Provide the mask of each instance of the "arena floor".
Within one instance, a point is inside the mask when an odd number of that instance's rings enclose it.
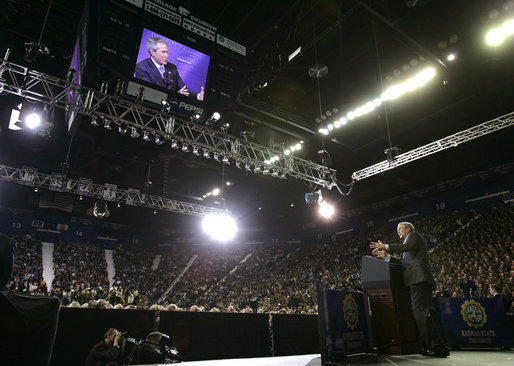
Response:
[[[514,365],[514,351],[484,351],[475,350],[471,351],[452,351],[450,357],[446,358],[438,358],[426,357],[419,355],[392,355],[388,356],[378,355],[368,355],[353,356],[348,358],[348,365],[368,365],[383,366],[400,365],[404,366],[408,365],[431,366],[429,365],[467,366],[510,366]],[[310,355],[291,356],[247,359],[234,359],[188,362],[182,363],[188,366],[321,366],[321,358],[319,354],[312,354]]]

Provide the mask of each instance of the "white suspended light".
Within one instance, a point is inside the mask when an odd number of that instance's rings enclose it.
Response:
[[[353,120],[355,118],[355,114],[352,110],[351,112],[348,112],[346,118],[349,120]]]
[[[503,32],[506,36],[514,34],[514,19],[508,19],[502,26],[502,30]]]
[[[301,150],[302,146],[299,142],[298,144],[295,145],[296,150]]]
[[[38,128],[41,124],[41,118],[39,114],[35,113],[31,113],[25,118],[25,122],[28,128],[33,129],[34,129]]]
[[[284,154],[287,155],[288,155],[292,152],[288,149],[286,149],[285,151],[284,149]]]
[[[219,112],[214,112],[212,115],[212,119],[217,121],[218,120],[222,117],[221,116]]]
[[[234,238],[237,231],[237,227],[234,219],[228,215],[224,214],[208,214],[203,220],[202,225],[203,229],[209,236],[215,240],[225,242]]]
[[[334,128],[338,128],[342,126],[341,125],[340,120],[336,120],[333,124]]]
[[[220,190],[219,188],[215,188],[214,190],[213,188],[212,195],[215,196],[219,195],[220,191]]]
[[[504,32],[500,29],[493,29],[488,32],[486,36],[486,43],[492,46],[496,46],[502,43],[505,37],[505,36]]]
[[[334,125],[330,124],[328,124],[327,127],[328,130],[331,131],[334,129]]]
[[[446,57],[449,62],[450,60],[450,62],[455,60],[456,59],[456,55],[453,53],[451,53],[446,56],[448,57]]]
[[[319,211],[320,215],[325,218],[329,218],[332,217],[335,211],[334,207],[326,202],[324,201],[323,201],[319,203],[320,206]]]

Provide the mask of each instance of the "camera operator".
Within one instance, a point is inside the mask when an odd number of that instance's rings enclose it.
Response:
[[[118,359],[120,355],[121,350],[120,349],[122,334],[117,329],[113,328],[109,328],[104,335],[104,340],[95,344],[89,353],[84,365],[85,366],[97,366],[118,365]]]

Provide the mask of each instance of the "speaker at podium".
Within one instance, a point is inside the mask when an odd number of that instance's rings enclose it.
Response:
[[[375,343],[381,352],[389,354],[401,354],[418,353],[420,349],[416,323],[412,312],[408,288],[404,286],[402,275],[403,269],[401,265],[369,256],[362,256],[362,263],[361,280],[364,291],[368,294],[372,316],[372,323],[374,327]]]

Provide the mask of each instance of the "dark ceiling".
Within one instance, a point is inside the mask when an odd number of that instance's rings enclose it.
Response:
[[[304,139],[304,148],[297,156],[320,163],[318,150],[325,149],[341,183],[350,183],[352,172],[385,160],[384,149],[396,145],[404,152],[513,111],[514,103],[514,38],[507,39],[502,47],[494,49],[484,45],[484,32],[514,13],[513,1],[427,0],[366,1],[362,0],[260,0],[234,0],[230,1],[180,1],[171,3],[183,6],[200,18],[215,26],[248,48],[248,72],[237,102],[225,119],[231,123],[230,135],[239,136],[242,131],[250,131],[252,141],[267,146],[272,142],[289,144]],[[69,149],[69,176],[94,178],[95,183],[114,183],[123,188],[142,188],[150,165],[154,194],[201,204],[212,204],[197,199],[225,179],[235,183],[225,189],[225,203],[249,225],[293,228],[299,223],[318,220],[303,202],[303,193],[316,189],[294,180],[281,180],[243,172],[231,166],[226,167],[172,150],[167,145],[157,146],[83,123],[71,142],[65,131],[62,111],[55,111],[55,130],[49,140],[7,130],[10,111],[17,101],[12,96],[3,96],[0,105],[2,120],[0,125],[1,163],[12,166],[36,166],[42,172],[60,171]],[[514,134],[512,127],[355,183],[351,195],[343,196],[334,189],[327,193],[342,212],[499,165],[512,163]],[[40,57],[35,69],[62,77],[67,69],[84,1],[53,0],[41,41],[52,50],[53,58]],[[38,41],[50,1],[23,1],[5,0],[0,10],[1,54],[11,47],[11,60],[22,62],[24,42]],[[438,74],[426,86],[378,108],[373,113],[357,118],[324,138],[317,132],[330,121],[330,117],[320,123],[327,111],[346,112],[380,95],[388,86],[406,79],[426,66],[434,66]],[[317,65],[327,66],[328,74],[318,79],[309,76],[309,70]],[[289,63],[286,57],[300,45],[303,51]],[[446,60],[448,52],[456,52],[457,58],[453,63]],[[267,87],[259,89],[256,84],[268,81]]]

